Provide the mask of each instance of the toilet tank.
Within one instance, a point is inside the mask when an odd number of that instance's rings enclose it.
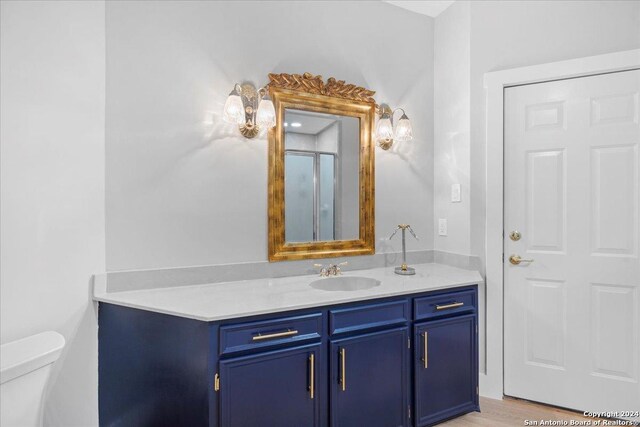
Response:
[[[40,426],[42,422],[43,396],[53,364],[59,357],[65,344],[64,337],[55,331],[47,331],[15,341],[0,345],[0,426],[5,427],[18,426],[22,427]]]

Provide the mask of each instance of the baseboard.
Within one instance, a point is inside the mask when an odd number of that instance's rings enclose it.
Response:
[[[490,378],[487,374],[481,373],[479,376],[479,392],[480,396],[499,400],[503,399],[502,381],[497,382],[495,378]]]

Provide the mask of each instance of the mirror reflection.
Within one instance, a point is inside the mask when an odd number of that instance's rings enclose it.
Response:
[[[342,240],[353,240],[359,238],[359,118],[291,109],[286,109],[284,116],[285,156],[285,241],[289,243]]]

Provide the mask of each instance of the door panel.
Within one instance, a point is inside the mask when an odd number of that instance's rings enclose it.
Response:
[[[307,242],[316,240],[315,229],[315,158],[315,154],[286,153],[285,160],[286,177],[285,182],[285,226],[286,234],[285,238],[287,242]]]
[[[637,290],[630,286],[615,286],[604,284],[591,284],[592,295],[590,313],[592,320],[590,334],[593,338],[592,345],[592,374],[604,377],[612,377],[617,380],[634,381],[637,377],[637,365],[636,360],[638,349],[633,347],[639,334],[637,324],[633,323],[634,307],[637,307]]]
[[[591,148],[591,182],[592,220],[590,226],[592,237],[592,255],[627,256],[635,256],[638,238],[637,233],[632,232],[638,228],[637,199],[629,196],[638,193],[637,152],[637,144],[627,144],[623,145],[595,147]]]
[[[321,344],[311,345],[224,360],[220,362],[220,391],[221,427],[269,426],[292,427],[319,426],[323,398],[318,380],[325,375]],[[310,386],[313,386],[314,396],[311,395]],[[313,381],[311,369],[313,369]]]
[[[337,427],[387,427],[406,426],[408,414],[408,329],[404,327],[387,331],[361,335],[355,337],[332,341],[330,346],[331,394],[331,425]]]
[[[477,383],[476,322],[475,313],[441,320],[430,321],[414,327],[414,366],[415,394],[417,426],[428,425],[466,411],[477,410]]]
[[[564,150],[551,150],[539,151],[527,152],[526,201],[527,223],[530,237],[529,241],[529,251],[553,251],[560,252],[564,250],[566,220],[565,213],[565,157]]]
[[[526,319],[525,348],[526,360],[528,364],[536,364],[559,369],[564,369],[566,332],[566,309],[565,282],[554,280],[539,280],[527,280],[525,285],[527,289],[526,304]]]
[[[505,89],[505,238],[504,243],[505,311],[504,316],[505,394],[578,410],[640,410],[639,356],[640,348],[640,260],[638,256],[640,183],[638,173],[640,133],[639,118],[640,69],[624,72],[514,87]],[[509,263],[512,253],[534,262]],[[509,233],[515,230],[520,232],[521,240],[511,240]]]

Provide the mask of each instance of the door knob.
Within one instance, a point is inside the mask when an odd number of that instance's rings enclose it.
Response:
[[[509,236],[512,241],[519,241],[521,238],[521,234],[519,231],[515,230],[510,232]]]
[[[519,265],[521,262],[525,262],[529,263],[534,262],[534,259],[522,259],[519,255],[513,254],[515,255],[511,255],[509,258],[510,263],[514,265]]]

